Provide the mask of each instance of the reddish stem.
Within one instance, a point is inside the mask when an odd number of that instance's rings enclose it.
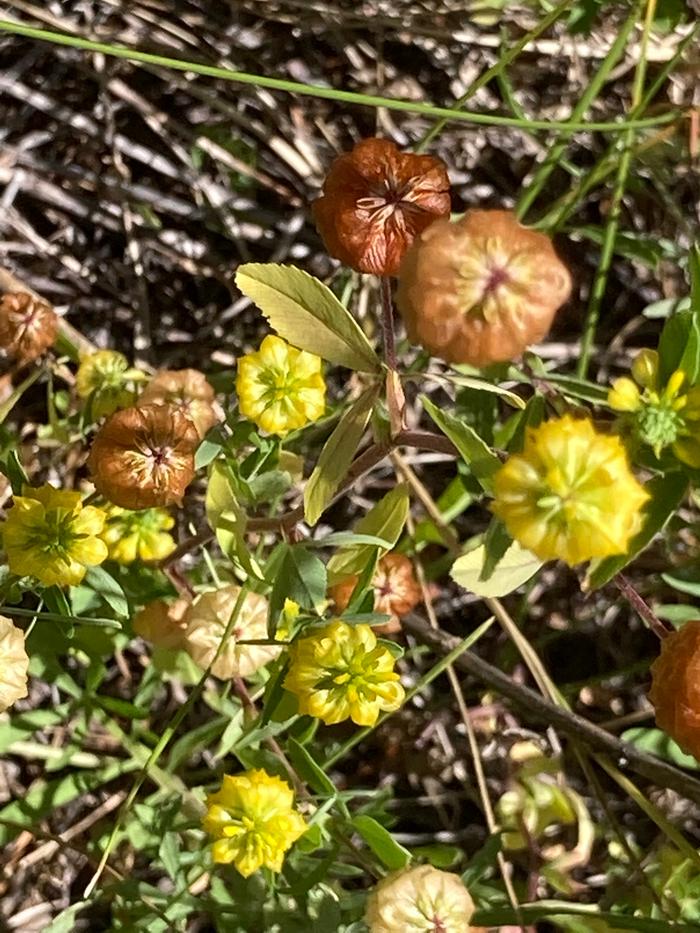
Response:
[[[384,346],[385,360],[387,365],[390,370],[398,370],[395,343],[394,318],[391,285],[391,279],[387,276],[382,276],[380,282],[382,306],[382,323]]]

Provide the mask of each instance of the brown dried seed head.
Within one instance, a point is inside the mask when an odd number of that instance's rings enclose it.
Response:
[[[700,759],[700,621],[689,621],[679,630],[672,633],[663,640],[660,655],[651,667],[652,683],[649,698],[655,708],[657,725],[668,733],[686,753]]]
[[[375,593],[374,612],[391,615],[391,620],[383,625],[372,627],[377,634],[390,634],[400,630],[400,619],[414,608],[422,599],[421,589],[414,575],[413,566],[409,558],[399,553],[389,553],[380,559],[371,583]],[[346,610],[357,582],[357,576],[352,576],[330,588],[330,595],[334,602],[337,611],[341,613]]]
[[[33,361],[43,354],[55,341],[57,335],[59,320],[53,309],[48,303],[25,292],[5,293],[0,300],[0,347],[22,364],[26,364]]]
[[[457,222],[442,220],[434,223],[415,240],[401,267],[396,299],[410,339],[449,363],[466,363],[480,367],[496,362],[515,359],[531,344],[541,340],[549,330],[556,311],[569,297],[571,286],[569,273],[554,251],[551,241],[546,235],[523,227],[511,211],[470,211]]]
[[[396,275],[403,256],[415,237],[437,218],[448,216],[450,211],[449,180],[444,162],[431,156],[403,153],[389,140],[370,138],[358,142],[351,152],[342,154],[333,162],[324,183],[322,195],[312,203],[312,212],[319,233],[329,254],[358,271],[383,275]]]
[[[160,599],[149,602],[134,616],[133,625],[134,633],[140,636],[157,647],[168,649],[173,649],[183,647],[184,641],[185,624],[183,618],[190,604],[188,599],[180,598],[172,602],[168,602]]]
[[[138,400],[138,406],[150,404],[168,404],[178,409],[194,423],[201,438],[215,424],[222,419],[222,413],[216,404],[214,390],[202,372],[193,369],[163,370],[156,373],[145,388]]]
[[[128,408],[111,415],[94,438],[88,462],[97,491],[113,503],[124,508],[135,510],[180,503],[186,488],[194,477],[194,454],[199,442],[199,435],[192,421],[177,410],[165,405],[150,405],[139,408]]]
[[[239,641],[264,639],[267,635],[268,601],[261,595],[250,592],[244,597],[230,635],[218,657],[214,660],[240,595],[240,587],[230,584],[221,587],[217,590],[203,593],[196,598],[185,615],[186,628],[184,646],[196,664],[204,670],[212,663],[212,673],[219,678],[247,677],[280,655],[282,646],[240,644]]]

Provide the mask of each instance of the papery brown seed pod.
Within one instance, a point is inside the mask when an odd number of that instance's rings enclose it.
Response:
[[[425,864],[408,866],[384,877],[369,894],[366,903],[365,921],[370,933],[417,933],[421,931],[438,933],[477,933],[477,928],[471,926],[469,922],[475,910],[473,899],[457,874],[446,872]]]
[[[396,275],[404,254],[415,237],[438,218],[448,216],[450,212],[449,178],[444,163],[436,157],[401,152],[391,141],[370,137],[357,143],[351,152],[340,155],[332,164],[324,183],[321,197],[312,203],[312,212],[319,233],[329,254],[358,271],[383,275]]]
[[[138,400],[138,406],[153,404],[168,404],[179,410],[193,422],[201,438],[215,424],[222,419],[223,414],[216,405],[215,392],[203,373],[194,369],[162,370],[156,373],[142,392]]]
[[[448,363],[465,363],[480,367],[517,358],[530,345],[539,341],[547,334],[556,311],[568,299],[571,289],[571,279],[566,268],[556,255],[550,239],[546,235],[523,227],[511,211],[470,211],[457,222],[437,221],[417,238],[406,255],[400,271],[396,301],[405,323],[409,338]]]
[[[684,752],[700,760],[700,620],[687,621],[678,631],[670,633],[662,642],[660,655],[651,667],[652,683],[649,698],[655,709],[657,725],[669,734]]]
[[[95,435],[88,460],[88,465],[97,491],[111,502],[123,508],[137,510],[180,503],[185,491],[195,474],[194,453],[199,443],[199,435],[192,421],[179,411],[164,405],[150,405],[124,409],[113,414]]]
[[[413,566],[409,558],[399,553],[389,553],[379,560],[372,581],[372,586],[375,593],[374,612],[391,615],[391,620],[384,624],[372,627],[376,634],[392,634],[401,630],[400,619],[414,608],[422,599],[421,589],[414,575]],[[359,577],[353,575],[332,587],[329,595],[333,600],[338,613],[344,612],[347,608]]]
[[[52,307],[48,303],[25,292],[5,293],[0,300],[0,347],[24,365],[33,361],[43,354],[55,341],[58,331],[59,320]]]
[[[240,587],[230,584],[199,595],[188,609],[184,619],[186,626],[184,647],[198,666],[204,670],[212,663],[212,673],[219,678],[247,677],[277,657],[282,652],[282,647],[260,644],[239,644],[239,641],[260,640],[267,638],[268,601],[261,595],[251,592],[246,594],[240,606],[230,635],[218,658],[214,660],[241,593]]]
[[[160,599],[149,602],[133,617],[133,632],[157,647],[165,649],[174,649],[184,647],[184,636],[186,625],[183,618],[190,604],[189,599],[180,598],[170,602]]]

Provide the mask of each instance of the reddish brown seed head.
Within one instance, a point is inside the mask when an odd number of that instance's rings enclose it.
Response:
[[[374,605],[374,612],[391,615],[391,620],[383,625],[373,627],[378,634],[389,634],[400,630],[400,619],[414,608],[422,599],[421,589],[415,577],[412,563],[408,557],[399,553],[388,553],[378,563],[372,581],[372,585],[375,594]],[[331,587],[330,595],[334,602],[337,612],[341,613],[346,610],[357,582],[358,577],[354,575]]]
[[[652,683],[649,698],[655,709],[657,725],[671,736],[684,752],[700,759],[700,620],[686,622],[681,629],[670,634],[663,640],[660,655],[651,667]]]
[[[0,347],[22,364],[26,364],[33,361],[43,354],[54,342],[57,336],[59,319],[48,303],[25,292],[17,292],[4,294],[0,300]]]
[[[134,510],[180,503],[186,488],[194,477],[194,453],[199,443],[199,435],[192,421],[178,410],[166,405],[149,405],[138,408],[132,407],[117,412],[107,419],[94,438],[88,462],[97,491],[116,505]]]
[[[551,241],[546,235],[523,227],[511,211],[471,211],[458,221],[441,220],[434,223],[415,240],[402,263],[396,299],[410,339],[425,348],[433,355],[451,363],[465,363],[480,367],[517,358],[529,345],[542,339],[549,330],[556,311],[569,297],[571,286],[569,273],[554,251]]]
[[[403,257],[414,238],[437,218],[450,216],[449,178],[444,163],[435,157],[402,152],[390,141],[370,137],[357,143],[351,152],[342,154],[333,162],[324,183],[322,195],[312,203],[312,212],[318,230],[329,253],[357,271],[382,275],[396,275]]]

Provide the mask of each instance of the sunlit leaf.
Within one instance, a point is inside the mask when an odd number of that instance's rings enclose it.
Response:
[[[381,368],[380,360],[358,324],[329,288],[309,274],[293,266],[270,263],[245,263],[238,268],[235,279],[240,290],[256,304],[280,336],[296,347],[313,353],[332,363],[363,372],[378,372]]]
[[[700,763],[692,756],[685,754],[673,739],[662,730],[654,728],[635,727],[622,732],[621,739],[633,745],[640,750],[650,753],[680,767],[696,770],[700,770]]]
[[[488,492],[492,491],[492,478],[495,472],[500,468],[501,464],[498,458],[478,434],[465,422],[448,412],[441,410],[427,398],[423,397],[422,402],[430,416],[436,424],[457,448],[484,490]]]
[[[326,568],[323,562],[310,550],[301,545],[291,545],[283,543],[278,545],[272,562],[273,567],[273,585],[269,600],[269,622],[268,631],[273,637],[279,615],[282,611],[286,599],[290,599],[304,609],[319,611],[325,598],[327,579]]]
[[[363,814],[355,817],[352,822],[355,828],[367,845],[384,866],[390,870],[397,870],[407,865],[411,859],[411,853],[392,838],[392,834],[372,817]]]
[[[364,392],[344,414],[324,446],[304,491],[304,512],[306,521],[313,526],[328,506],[349,469],[370,417],[377,395],[377,387],[372,387]]]
[[[262,570],[250,551],[245,540],[246,516],[237,501],[227,475],[226,464],[222,461],[215,461],[210,468],[205,504],[205,508],[208,522],[213,531],[222,550],[231,560],[241,565],[246,571],[259,579],[263,579]]]
[[[383,540],[388,545],[383,550],[391,550],[397,542],[402,532],[408,516],[410,501],[407,484],[399,484],[382,498],[353,528],[354,533],[360,535],[369,535]],[[376,544],[363,544],[342,548],[330,560],[327,566],[330,585],[361,572],[376,550]]]
[[[482,597],[499,597],[507,595],[529,580],[543,563],[530,552],[523,548],[515,541],[508,549],[487,580],[482,579],[486,550],[483,544],[457,559],[452,567],[451,576],[458,584],[470,592]]]

